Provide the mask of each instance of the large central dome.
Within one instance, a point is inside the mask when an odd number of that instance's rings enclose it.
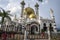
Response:
[[[24,14],[25,14],[30,18],[36,18],[36,16],[34,11],[35,10],[29,7],[28,7],[24,9]]]
[[[33,9],[29,7],[28,7],[24,9],[24,13],[29,16],[31,14],[35,14]]]

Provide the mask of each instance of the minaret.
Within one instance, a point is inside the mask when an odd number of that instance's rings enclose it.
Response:
[[[50,12],[51,18],[53,22],[52,24],[54,32],[57,32],[56,26],[55,17],[53,13],[54,13],[52,9],[50,7]]]
[[[38,12],[39,6],[37,2],[35,5],[35,7],[37,18],[38,20],[39,18],[39,13]]]
[[[24,0],[21,2],[21,17],[23,17],[23,12],[25,3]]]
[[[16,22],[18,22],[18,20],[16,15],[15,13],[13,21]]]

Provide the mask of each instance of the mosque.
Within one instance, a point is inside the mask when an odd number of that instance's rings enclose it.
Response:
[[[35,12],[33,8],[29,7],[26,7],[25,9],[25,5],[26,5],[24,1],[22,1],[21,4],[21,14],[19,15],[21,15],[18,21],[17,17],[16,19],[16,14],[14,20],[13,21],[7,20],[9,19],[5,20],[5,21],[1,28],[2,29],[5,31],[13,31],[20,34],[20,39],[22,39],[23,40],[24,37],[25,39],[24,40],[26,39],[26,38],[30,40],[38,40],[40,37],[41,32],[46,32],[46,34],[49,30],[53,32],[57,32],[56,27],[55,18],[53,12],[52,8],[51,10],[50,8],[51,19],[45,18],[39,16],[39,4],[37,2],[35,5]],[[24,36],[24,34],[25,34],[25,35]],[[23,35],[23,36],[22,37],[22,35]]]

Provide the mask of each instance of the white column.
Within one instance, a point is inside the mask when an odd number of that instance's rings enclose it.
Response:
[[[37,2],[35,6],[36,11],[37,19],[39,19],[39,12],[38,14],[39,10],[38,12],[39,6]]]
[[[26,37],[26,31],[25,29],[24,36],[24,40],[26,40],[27,35]]]
[[[55,19],[54,15],[54,11],[50,8],[50,15],[53,22],[52,24],[54,32],[57,32],[56,27]]]
[[[47,21],[47,28],[48,36],[48,40],[51,40],[50,35],[49,24]]]
[[[21,17],[23,17],[23,12],[25,3],[24,0],[21,2]]]
[[[0,23],[0,27],[1,29],[1,25]]]

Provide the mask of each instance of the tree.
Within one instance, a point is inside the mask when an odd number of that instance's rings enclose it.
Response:
[[[3,12],[0,11],[0,17],[2,17],[1,23],[3,24],[5,18],[9,19],[10,20],[11,20],[10,15],[12,15],[8,13],[11,11],[6,11],[2,8],[1,7],[0,9],[2,9]]]

